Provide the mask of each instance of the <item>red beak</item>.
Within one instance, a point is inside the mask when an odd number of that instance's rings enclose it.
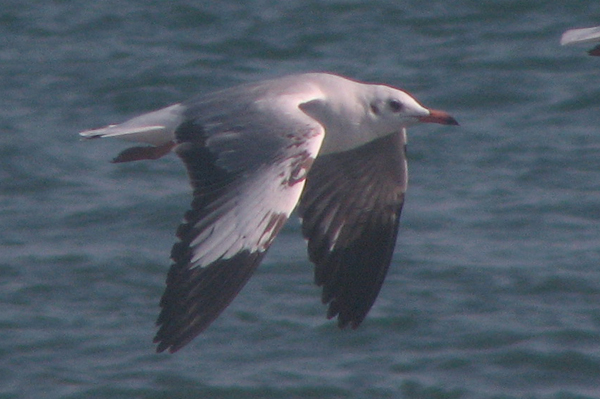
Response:
[[[429,116],[420,117],[419,120],[420,122],[429,123],[436,123],[446,125],[454,125],[458,126],[459,124],[454,118],[447,113],[443,111],[437,110],[429,110],[430,112]]]

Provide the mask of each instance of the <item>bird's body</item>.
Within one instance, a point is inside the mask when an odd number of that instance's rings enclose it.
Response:
[[[444,112],[426,109],[405,92],[388,86],[364,84],[331,74],[311,73],[252,83],[212,93],[141,116],[124,123],[81,133],[85,138],[114,137],[151,145],[124,150],[114,161],[123,162],[157,158],[173,150],[186,165],[194,192],[193,208],[186,213],[171,254],[173,262],[167,278],[167,287],[161,301],[160,328],[155,339],[159,350],[177,351],[209,326],[234,298],[250,277],[288,217],[297,205],[310,259],[316,265],[315,282],[323,288],[323,302],[329,304],[328,318],[338,316],[339,325],[356,327],[361,323],[377,297],[392,258],[407,181],[405,127],[421,122],[457,125],[456,121]]]

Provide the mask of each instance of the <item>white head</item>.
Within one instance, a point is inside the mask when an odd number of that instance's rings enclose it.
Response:
[[[367,122],[380,134],[388,134],[400,131],[404,128],[420,123],[437,123],[447,125],[458,125],[457,121],[444,111],[433,110],[425,108],[415,100],[412,96],[405,92],[388,86],[380,85],[371,85],[371,90],[365,91],[365,96],[362,100],[367,114]]]
[[[318,82],[318,89],[323,96],[302,104],[300,108],[323,125],[326,131],[320,153],[339,152],[355,148],[381,137],[402,132],[405,128],[418,123],[436,123],[448,125],[458,125],[457,121],[445,112],[425,108],[406,92],[389,86],[382,85],[366,84],[327,74],[311,74],[311,78]]]

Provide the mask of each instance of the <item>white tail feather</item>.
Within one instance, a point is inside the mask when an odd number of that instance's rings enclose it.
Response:
[[[112,125],[102,128],[84,131],[78,134],[87,139],[105,137],[112,137],[124,140],[149,144],[155,146],[159,146],[171,142],[174,138],[174,134],[175,130],[182,120],[183,105],[179,104],[175,104],[166,108],[139,116],[117,125]]]

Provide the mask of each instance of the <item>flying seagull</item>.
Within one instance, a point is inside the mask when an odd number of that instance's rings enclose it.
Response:
[[[561,45],[567,45],[587,43],[596,42],[600,42],[600,26],[597,27],[585,28],[567,30],[563,34],[560,41]],[[588,51],[588,54],[594,56],[600,56],[600,45],[598,45],[592,49]]]
[[[173,151],[184,161],[193,189],[193,202],[177,232],[178,241],[171,250],[172,262],[160,304],[162,309],[157,321],[159,329],[154,339],[158,352],[179,350],[210,325],[230,303],[249,279],[295,207],[302,219],[302,232],[308,243],[309,258],[315,265],[315,283],[323,287],[322,302],[329,305],[327,318],[338,317],[338,327],[358,327],[372,306],[380,290],[393,254],[407,182],[406,127],[419,123],[459,124],[446,112],[425,108],[406,92],[386,85],[366,84],[327,73],[307,73],[247,84],[205,95],[140,116],[123,123],[80,133],[85,138],[111,137],[147,144],[123,150],[112,162],[125,162],[158,158]]]

